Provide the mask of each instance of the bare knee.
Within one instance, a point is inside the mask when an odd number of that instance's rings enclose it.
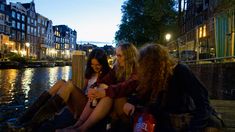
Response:
[[[51,95],[54,95],[60,90],[62,86],[66,84],[66,81],[64,80],[60,80],[56,82],[48,91]]]

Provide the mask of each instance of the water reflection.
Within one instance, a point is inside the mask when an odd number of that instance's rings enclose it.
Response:
[[[0,102],[3,103],[11,103],[13,99],[14,101],[15,89],[15,81],[18,79],[16,79],[18,72],[18,70],[14,69],[10,69],[12,70],[0,70]],[[6,94],[7,93],[9,94]]]
[[[0,72],[0,106],[4,104],[11,104],[23,105],[27,104],[31,101],[38,97],[40,93],[49,88],[58,80],[62,79],[67,80],[71,79],[71,68],[70,66],[66,66],[64,67],[43,68],[37,68],[15,69],[1,69]]]
[[[27,97],[28,99],[28,94],[30,90],[30,86],[33,74],[34,70],[33,72],[33,69],[30,69],[26,70],[23,74],[23,76],[21,82],[23,86],[23,88],[22,88],[25,95],[25,99],[26,98],[24,102],[27,103],[28,101]]]

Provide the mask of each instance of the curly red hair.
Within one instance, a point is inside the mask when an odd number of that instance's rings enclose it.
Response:
[[[159,92],[163,90],[167,90],[167,85],[168,79],[172,76],[173,72],[173,68],[175,67],[176,63],[176,62],[171,56],[169,53],[167,48],[159,44],[148,44],[143,46],[140,50],[139,63],[139,68],[138,72],[140,84],[137,90],[142,98],[151,102],[155,101]]]

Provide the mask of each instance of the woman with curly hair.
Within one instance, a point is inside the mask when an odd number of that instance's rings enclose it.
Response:
[[[160,132],[183,131],[200,132],[209,127],[214,128],[220,128],[222,123],[209,103],[208,96],[208,92],[204,86],[196,77],[186,65],[181,64],[177,64],[175,60],[170,56],[168,50],[164,46],[157,44],[147,44],[141,48],[139,52],[140,56],[139,61],[138,75],[139,79],[139,85],[137,89],[138,94],[139,104],[143,105],[155,118],[157,123],[156,126],[155,131]],[[127,114],[133,113],[135,109],[135,106],[129,103],[126,103],[123,108],[124,112]]]

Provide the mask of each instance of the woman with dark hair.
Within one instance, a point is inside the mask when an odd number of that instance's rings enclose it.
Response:
[[[85,87],[84,92],[73,84],[72,81],[67,81],[61,80],[55,83],[55,85],[51,87],[48,91],[43,92],[39,97],[27,111],[22,116],[18,118],[18,122],[27,128],[27,127],[30,129],[34,129],[40,125],[44,121],[49,119],[67,105],[70,111],[73,115],[76,120],[80,115],[87,102],[88,98],[86,96],[88,89],[98,80],[104,77],[110,70],[110,69],[105,52],[101,49],[100,48],[96,48],[90,53],[87,61],[85,73]],[[60,127],[63,128],[63,126]]]
[[[137,76],[137,72],[136,70],[138,66],[137,59],[138,61],[138,52],[134,45],[129,43],[125,43],[123,44],[119,44],[117,48],[116,49],[116,61],[112,70],[105,77],[98,81],[97,80],[97,84],[99,84],[98,89],[90,89],[88,92],[88,96],[91,100],[96,99],[100,99],[100,100],[96,107],[91,109],[89,103],[86,106],[82,114],[76,124],[72,127],[66,129],[60,130],[56,132],[63,131],[87,131],[106,116],[108,115],[113,105],[113,107],[112,111],[116,118],[122,118],[123,120],[123,115],[125,115],[122,110],[123,106],[126,102],[126,97],[131,94],[132,94],[136,87],[138,83]],[[114,118],[111,119],[114,120]]]
[[[138,97],[139,101],[138,104],[143,105],[145,109],[151,113],[155,117],[156,121],[156,126],[155,131],[160,132],[172,132],[179,131],[200,132],[204,131],[208,127],[214,128],[218,130],[221,126],[222,123],[209,103],[208,96],[208,92],[204,86],[196,77],[191,71],[188,67],[182,64],[177,64],[175,60],[169,55],[168,50],[164,46],[157,44],[148,44],[141,48],[139,52],[140,53],[138,74],[139,80],[139,85],[137,89]],[[127,115],[131,114],[135,111],[135,106],[129,103],[126,103],[123,108],[123,109]]]

